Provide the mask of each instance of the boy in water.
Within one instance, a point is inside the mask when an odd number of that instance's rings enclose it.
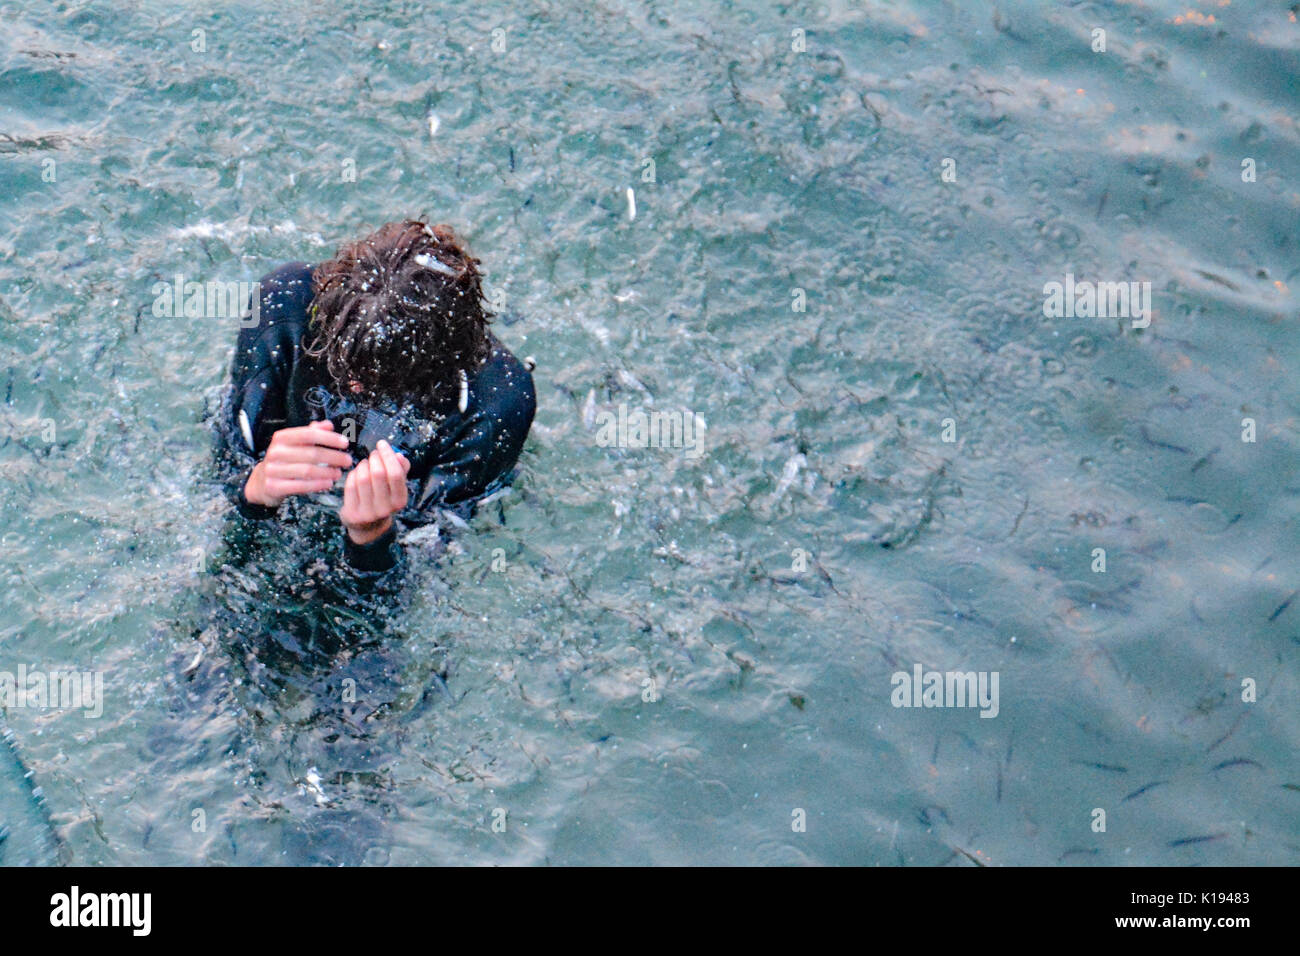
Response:
[[[256,325],[241,328],[232,368],[232,387],[218,419],[219,445],[227,467],[229,493],[244,518],[263,520],[276,518],[286,500],[327,491],[343,478],[342,503],[337,512],[342,527],[344,559],[353,570],[367,575],[387,571],[397,563],[396,520],[416,525],[431,520],[433,508],[468,505],[506,482],[524,444],[536,407],[531,374],[489,331],[477,264],[449,227],[408,220],[387,224],[368,237],[344,246],[332,260],[316,267],[291,262],[261,279]]]

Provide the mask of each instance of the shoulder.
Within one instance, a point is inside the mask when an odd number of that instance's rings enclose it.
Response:
[[[254,288],[252,298],[256,310],[251,322],[241,319],[240,352],[248,352],[277,343],[283,344],[287,340],[296,340],[306,327],[309,307],[312,299],[312,266],[301,262],[291,262],[276,268],[259,279]]]
[[[520,360],[494,336],[490,336],[490,351],[488,357],[472,378],[472,391],[475,403],[481,405],[492,417],[506,417],[531,421],[535,410],[536,399],[532,375]]]
[[[259,280],[259,291],[263,304],[269,304],[286,306],[295,304],[305,308],[312,298],[312,278],[314,267],[306,263],[294,261],[283,265],[268,273]]]

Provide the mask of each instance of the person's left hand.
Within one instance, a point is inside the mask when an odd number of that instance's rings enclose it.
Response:
[[[408,498],[406,476],[410,468],[410,462],[406,457],[395,453],[386,441],[381,440],[370,456],[350,471],[345,482],[343,507],[338,512],[351,540],[358,545],[369,544],[385,534],[392,525],[392,516],[406,506]]]

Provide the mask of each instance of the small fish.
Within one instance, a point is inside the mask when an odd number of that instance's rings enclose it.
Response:
[[[429,134],[431,138],[436,135],[440,126],[440,121],[438,117],[435,113],[430,112],[428,116],[428,122]]]
[[[1227,732],[1226,732],[1217,740],[1206,749],[1206,754],[1214,750],[1232,736],[1236,731],[1247,714],[1243,711],[1237,717]]]
[[[623,369],[619,369],[615,377],[617,382],[622,386],[645,393],[649,391],[643,383],[629,372]]]
[[[440,260],[435,257],[423,253],[415,256],[414,259],[418,264],[444,275],[455,278],[458,274],[457,271]]]
[[[239,413],[239,424],[242,435],[250,451],[255,450],[253,437],[249,420],[245,409],[241,409]]]
[[[799,472],[807,463],[806,455],[798,453],[785,462],[782,474],[774,494],[774,499],[780,499],[794,482]]]
[[[1128,773],[1128,768],[1122,766],[1091,762],[1086,762],[1082,765],[1109,772],[1120,773]]]
[[[1161,441],[1151,437],[1146,426],[1142,425],[1139,430],[1141,436],[1146,443],[1152,446],[1178,452],[1184,454],[1191,454],[1190,450],[1186,448]]]
[[[588,393],[582,411],[582,420],[585,427],[589,429],[594,425],[596,414],[596,403],[595,390],[591,389]]]
[[[510,486],[505,486],[497,489],[477,500],[477,508],[481,509],[494,502],[510,496],[513,490]]]
[[[632,188],[628,187],[626,191],[628,210],[628,220],[633,221],[636,216],[636,205],[634,192]]]
[[[187,676],[196,671],[204,655],[204,651],[201,645],[193,660],[182,670],[182,674]]]
[[[1229,280],[1215,274],[1199,269],[1192,270],[1202,278],[1215,283],[1235,292],[1240,292],[1240,288]]]
[[[1236,758],[1224,761],[1212,768],[1211,772],[1215,772],[1233,767],[1246,766],[1254,767],[1261,770],[1265,769],[1262,764],[1252,759],[1246,758]]]
[[[1281,614],[1285,612],[1300,591],[1293,591],[1282,604],[1277,607],[1268,618],[1269,623],[1275,621]]]
[[[445,696],[454,704],[455,699],[447,685],[443,676],[436,672],[432,672],[430,676],[431,683],[435,689]]]
[[[1167,845],[1172,848],[1208,842],[1224,838],[1228,835],[1225,833],[1183,838],[1172,841]]]
[[[1124,797],[1121,802],[1126,802],[1139,796],[1159,786],[1167,784],[1163,781],[1156,781],[1143,786]]]
[[[986,867],[987,864],[978,859],[978,858],[962,848],[953,846],[951,849],[969,859],[971,862],[980,867]]]
[[[470,526],[466,521],[452,511],[442,509],[438,509],[437,514],[440,521],[445,521],[446,524],[455,529],[463,531],[468,531]]]
[[[1220,449],[1220,445],[1215,448],[1200,458],[1191,468],[1191,473],[1195,473],[1202,467],[1211,463],[1214,457]]]

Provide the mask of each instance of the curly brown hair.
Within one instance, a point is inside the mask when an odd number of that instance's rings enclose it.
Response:
[[[333,259],[314,269],[310,341],[305,344],[306,354],[322,361],[342,393],[357,392],[370,399],[442,401],[458,390],[461,372],[471,373],[487,358],[489,347],[487,327],[492,315],[484,309],[478,258],[472,257],[450,227],[411,219],[386,224],[365,238],[343,246]]]

